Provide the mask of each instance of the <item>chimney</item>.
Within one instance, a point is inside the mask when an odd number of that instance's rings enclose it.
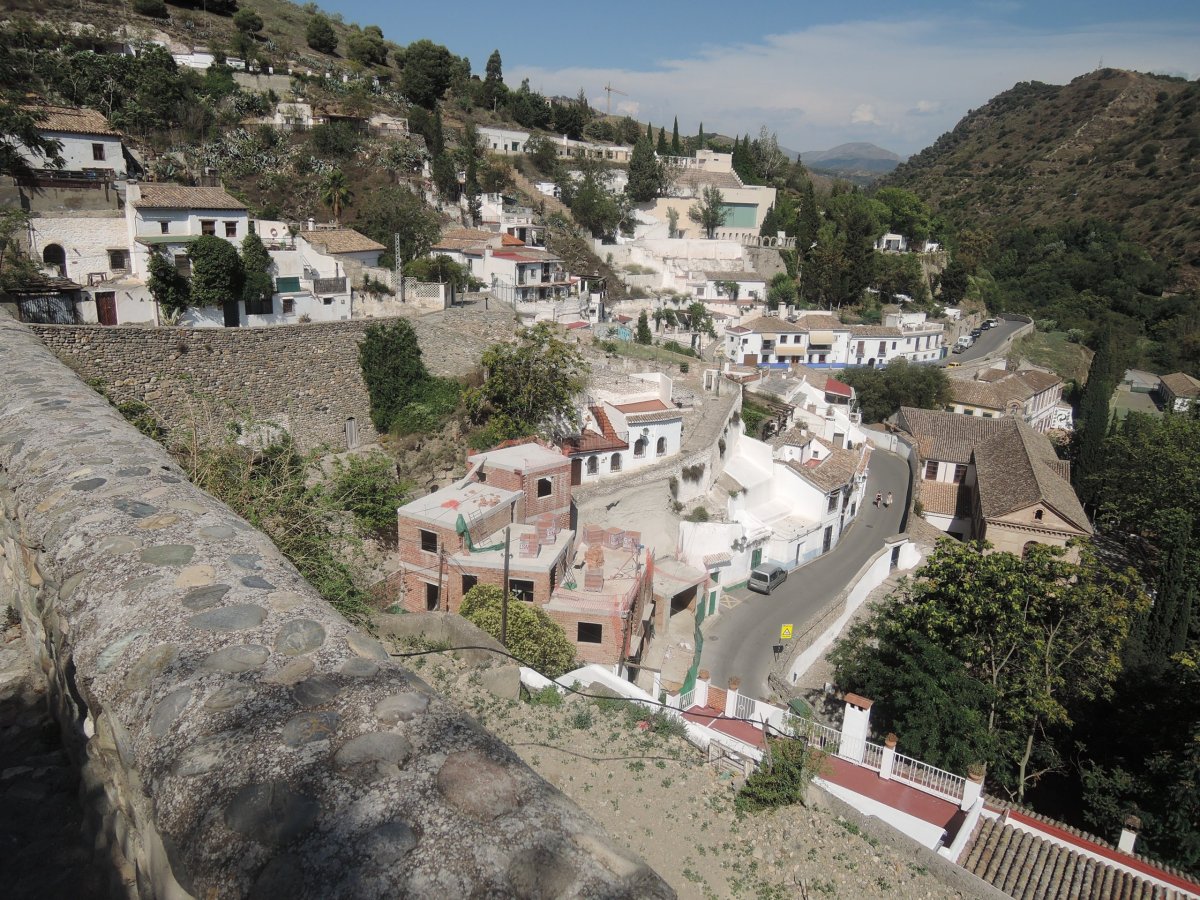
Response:
[[[311,232],[315,230],[315,219],[309,218],[307,221],[307,230]]]
[[[1141,825],[1140,819],[1136,816],[1130,815],[1125,819],[1124,826],[1121,831],[1118,844],[1118,851],[1132,855],[1135,851],[1135,845]]]

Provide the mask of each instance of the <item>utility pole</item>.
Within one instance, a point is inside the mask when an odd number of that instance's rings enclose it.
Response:
[[[507,649],[507,632],[509,589],[510,530],[511,526],[506,526],[505,531],[503,574],[503,588],[500,642]]]

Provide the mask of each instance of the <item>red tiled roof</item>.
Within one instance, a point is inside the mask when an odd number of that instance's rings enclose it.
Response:
[[[825,392],[849,398],[853,396],[853,389],[854,388],[831,377],[826,380]]]
[[[525,246],[524,242],[508,233],[504,233],[501,238],[501,246],[510,247],[523,247]]]
[[[565,326],[566,329],[574,329],[585,328],[590,327],[590,323],[583,321],[569,322]]]

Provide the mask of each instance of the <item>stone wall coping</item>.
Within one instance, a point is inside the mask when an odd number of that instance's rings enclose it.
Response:
[[[136,430],[45,348],[29,329],[0,312],[0,485],[3,594],[18,607],[33,654],[47,673],[67,751],[82,769],[84,792],[103,845],[111,846],[125,893],[138,897],[379,897],[383,896],[672,897],[674,892],[640,860],[612,845],[593,821],[521,762],[514,752],[453,707],[327,604],[263,534],[192,483],[160,446]]]

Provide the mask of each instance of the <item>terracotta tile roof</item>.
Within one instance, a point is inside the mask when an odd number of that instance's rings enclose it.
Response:
[[[1062,384],[1063,380],[1059,375],[1034,369],[1021,370],[1017,373],[1018,377],[1038,393]]]
[[[731,563],[732,559],[731,553],[727,552],[720,552],[707,555],[703,558],[703,563],[706,568],[712,568],[721,565],[725,565]]]
[[[1068,479],[1069,471],[1063,461],[1059,460],[1049,440],[1018,419],[1002,419],[1011,426],[984,441],[975,448],[976,488],[983,518],[994,518],[1039,504],[1050,507],[1082,533],[1091,534],[1093,529]]]
[[[506,232],[501,235],[501,247],[525,247],[525,242]]]
[[[37,129],[44,131],[54,131],[87,135],[120,137],[120,133],[112,128],[102,113],[91,109],[41,105],[28,105],[23,108],[38,115]]]
[[[629,425],[642,424],[657,422],[668,421],[682,418],[684,412],[680,409],[673,408],[637,413],[632,413],[626,416],[626,420]]]
[[[998,819],[981,818],[960,858],[960,865],[1012,897],[1060,898],[1081,897],[1091,900],[1132,900],[1144,898],[1179,900],[1186,896],[1183,892],[1166,888],[1148,878],[1136,876],[1108,862],[1085,853],[1089,848],[1076,849],[1051,841]]]
[[[975,376],[975,380],[990,382],[995,382],[1008,377],[1013,374],[1004,368],[991,368],[979,373]]]
[[[482,253],[482,248],[498,236],[493,232],[475,229],[460,229],[446,230],[437,242],[432,246],[432,250],[450,250],[457,251],[473,249],[479,249]]]
[[[1182,372],[1178,372],[1159,377],[1162,385],[1168,389],[1172,395],[1178,398],[1193,399],[1200,397],[1200,381],[1190,375]]]
[[[134,202],[134,208],[164,208],[220,210],[245,210],[246,206],[234,198],[223,189],[216,187],[197,187],[163,183],[144,183],[139,186],[141,198]]]
[[[995,418],[971,417],[944,412],[901,407],[898,425],[916,439],[920,456],[923,461],[928,459],[965,464],[970,462],[973,449],[987,438],[1011,426],[1015,420],[1006,418]]]
[[[794,460],[784,464],[819,489],[828,492],[836,490],[849,483],[858,469],[859,459],[859,452],[835,448],[827,458],[812,466]]]
[[[658,399],[622,404],[614,404],[615,408],[624,413],[634,413],[667,410],[669,407],[664,403]]]
[[[309,243],[330,254],[378,251],[387,249],[384,245],[350,228],[339,228],[337,229],[325,229],[301,232],[299,236]]]
[[[976,380],[962,379],[950,379],[952,398],[961,403],[1003,411],[1013,402],[1022,404],[1036,395],[1062,384],[1061,376],[1036,370],[1026,370],[1016,373],[1008,373],[1001,370],[989,370]]]
[[[740,326],[750,332],[759,333],[808,333],[815,330],[834,331],[849,331],[849,326],[843,324],[835,316],[816,314],[797,318],[796,322],[791,322],[785,318],[777,316],[759,317]]]
[[[903,331],[897,327],[880,325],[851,325],[849,327],[852,337],[900,337],[904,336]]]
[[[841,396],[849,398],[854,396],[854,390],[851,386],[830,377],[825,381],[824,392],[837,396]]]
[[[970,492],[966,485],[927,480],[921,480],[919,484],[919,498],[925,512],[958,517],[969,517],[971,513]]]
[[[704,271],[703,274],[708,281],[762,282],[765,282],[765,277],[756,272],[747,270],[745,271]]]
[[[562,452],[569,456],[616,450],[628,450],[628,443],[617,438],[608,438],[589,429],[585,429],[580,435],[564,439],[561,445]]]

